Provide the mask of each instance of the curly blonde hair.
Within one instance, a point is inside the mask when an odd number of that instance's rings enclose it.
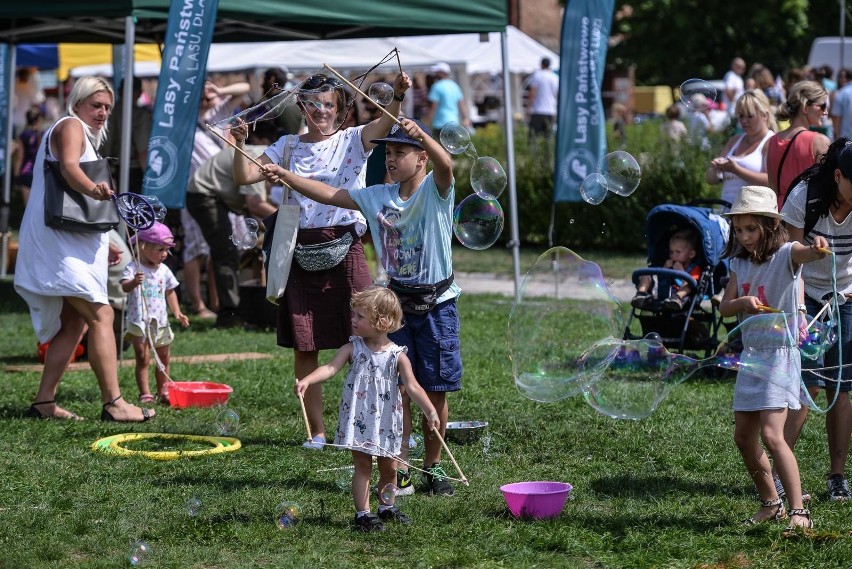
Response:
[[[350,304],[353,309],[361,309],[373,327],[384,333],[394,332],[402,327],[403,314],[400,302],[395,293],[385,287],[377,286],[373,286],[353,294]]]

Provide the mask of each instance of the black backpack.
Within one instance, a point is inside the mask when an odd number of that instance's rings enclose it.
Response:
[[[807,182],[807,191],[805,207],[803,235],[805,238],[809,234],[814,227],[820,216],[820,197],[816,189]],[[784,197],[784,201],[782,204],[786,202],[791,192],[797,185],[803,181],[808,182],[808,178],[809,168],[797,176],[791,183]]]

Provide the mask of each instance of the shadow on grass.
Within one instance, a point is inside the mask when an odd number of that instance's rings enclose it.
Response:
[[[681,494],[703,494],[711,496],[717,496],[725,493],[726,489],[716,483],[704,482],[697,483],[669,476],[643,476],[622,475],[610,477],[600,478],[591,481],[590,486],[592,490],[602,495],[625,498],[656,500],[662,495]]]

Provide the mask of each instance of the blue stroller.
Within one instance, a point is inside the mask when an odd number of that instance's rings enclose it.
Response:
[[[633,340],[655,333],[659,335],[664,346],[671,351],[683,354],[686,350],[703,351],[706,358],[712,355],[718,347],[718,334],[724,323],[716,302],[711,299],[724,289],[723,280],[727,280],[728,264],[721,257],[729,235],[729,227],[727,219],[718,215],[719,205],[731,207],[727,203],[716,200],[700,200],[684,205],[662,204],[651,209],[646,218],[646,233],[648,240],[648,267],[634,271],[632,275],[633,284],[638,284],[642,276],[655,277],[658,283],[678,279],[689,284],[693,292],[681,309],[672,311],[664,305],[670,291],[659,285],[655,287],[655,295],[641,307],[632,307],[625,327],[624,339]],[[662,268],[669,255],[669,239],[675,232],[691,228],[699,237],[694,262],[702,268],[701,276],[696,279],[688,272]],[[640,322],[641,335],[632,334],[630,327],[635,318]]]

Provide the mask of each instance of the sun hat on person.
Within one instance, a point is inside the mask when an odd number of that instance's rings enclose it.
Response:
[[[445,62],[439,62],[431,66],[430,73],[444,73],[448,75],[452,72],[449,64]]]
[[[138,241],[155,245],[163,245],[171,247],[175,247],[175,241],[172,233],[167,226],[159,222],[155,222],[150,228],[140,230],[130,238],[130,245],[134,244]]]
[[[743,186],[730,211],[721,215],[728,217],[736,215],[760,215],[778,219],[783,219],[782,215],[778,213],[777,202],[777,197],[775,193],[771,188],[762,186]]]
[[[409,136],[405,130],[398,124],[394,124],[386,137],[379,139],[374,139],[369,142],[376,144],[381,143],[399,143],[412,145],[424,149],[422,142]],[[431,130],[420,121],[415,119],[409,119],[417,124],[426,135],[431,137]]]

